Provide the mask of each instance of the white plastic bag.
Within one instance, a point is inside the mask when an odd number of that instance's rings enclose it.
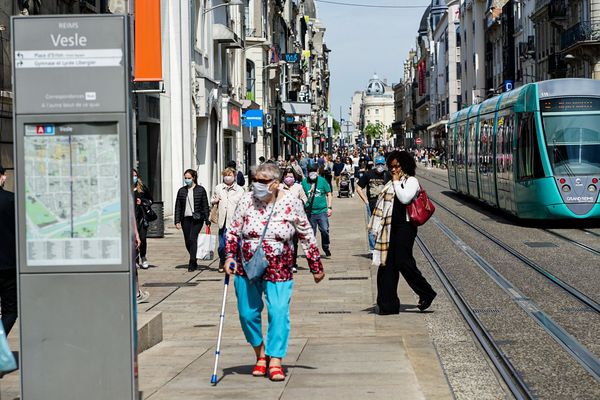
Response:
[[[210,227],[206,227],[205,232],[199,234],[197,245],[197,251],[196,258],[200,260],[211,260],[214,258],[214,254],[217,241],[217,237],[212,235],[211,234]]]

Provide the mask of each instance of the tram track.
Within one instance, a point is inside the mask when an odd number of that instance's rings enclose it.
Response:
[[[452,282],[433,255],[428,246],[417,236],[416,242],[428,261],[452,300],[463,317],[479,343],[489,358],[500,375],[513,396],[517,399],[533,399],[534,397],[529,387],[525,382],[520,374],[507,357],[502,350],[499,344],[493,339],[492,335],[477,316],[474,310],[469,304]]]

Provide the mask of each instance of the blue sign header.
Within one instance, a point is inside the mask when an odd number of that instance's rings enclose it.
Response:
[[[248,110],[243,113],[242,122],[242,126],[251,128],[256,127],[263,127],[263,110]]]

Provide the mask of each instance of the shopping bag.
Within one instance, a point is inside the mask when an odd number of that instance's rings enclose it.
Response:
[[[17,367],[15,358],[9,346],[3,327],[2,323],[0,323],[0,372],[7,372],[15,370]]]
[[[197,253],[196,258],[202,260],[212,260],[214,257],[214,251],[216,246],[217,238],[216,236],[211,235],[210,227],[206,227],[205,232],[199,234],[197,245]]]

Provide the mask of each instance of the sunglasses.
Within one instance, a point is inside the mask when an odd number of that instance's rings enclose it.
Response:
[[[262,179],[254,178],[254,180],[253,181],[257,183],[268,184],[274,181],[270,179]]]

